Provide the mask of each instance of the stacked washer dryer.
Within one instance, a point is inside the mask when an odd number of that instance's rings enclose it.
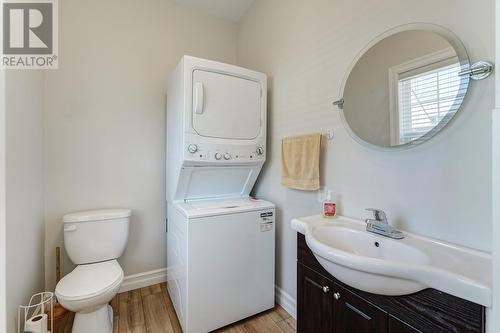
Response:
[[[208,332],[268,309],[274,307],[274,251],[275,233],[274,222],[275,212],[274,205],[266,201],[253,199],[249,196],[266,158],[266,96],[267,82],[264,74],[234,66],[192,57],[184,56],[170,78],[167,99],[167,200],[168,206],[167,249],[168,289],[184,333]]]

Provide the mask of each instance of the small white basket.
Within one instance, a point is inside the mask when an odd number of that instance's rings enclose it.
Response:
[[[33,295],[30,299],[28,306],[19,306],[18,313],[18,332],[49,333],[54,332],[53,325],[54,295],[52,292],[44,292]]]

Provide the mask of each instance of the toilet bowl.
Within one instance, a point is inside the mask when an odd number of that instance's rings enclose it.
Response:
[[[113,329],[113,310],[108,304],[118,292],[123,281],[124,275],[123,271],[116,259],[122,254],[128,239],[128,228],[131,211],[127,209],[110,209],[74,213],[63,216],[64,228],[65,249],[73,263],[78,265],[75,269],[60,280],[56,287],[55,294],[58,300],[63,307],[75,313],[72,330],[73,333],[111,333]]]
[[[56,289],[56,296],[63,307],[76,313],[73,326],[73,332],[109,332],[112,327],[112,309],[107,305],[116,294],[120,288],[124,275],[120,266],[116,260],[112,260],[100,263],[81,265],[77,266],[74,270],[63,278],[59,283]]]

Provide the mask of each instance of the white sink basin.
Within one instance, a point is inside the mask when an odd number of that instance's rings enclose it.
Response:
[[[491,255],[486,253],[405,232],[405,238],[400,240],[393,239],[367,232],[363,222],[343,217],[333,219],[326,219],[320,216],[292,219],[292,228],[305,235],[306,241],[321,265],[331,274],[341,281],[355,288],[368,292],[385,295],[406,295],[428,288],[434,288],[485,306],[491,306]]]
[[[354,255],[387,260],[418,264],[426,264],[430,262],[430,258],[425,253],[414,247],[406,244],[400,241],[381,237],[372,233],[343,226],[333,225],[328,226],[319,226],[313,229],[314,238],[323,244]]]

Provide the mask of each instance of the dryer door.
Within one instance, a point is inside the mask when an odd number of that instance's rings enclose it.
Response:
[[[260,134],[262,121],[261,102],[261,88],[258,82],[239,77],[203,70],[194,70],[193,75],[193,128],[201,136],[229,139],[254,139]]]

